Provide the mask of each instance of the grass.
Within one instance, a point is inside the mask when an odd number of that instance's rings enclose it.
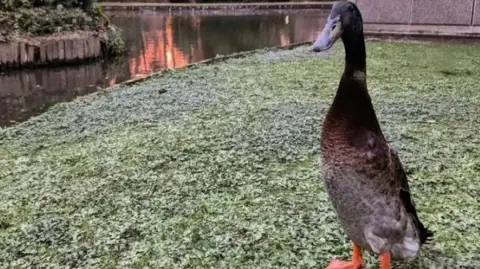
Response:
[[[12,127],[0,129],[0,263],[3,268],[260,268],[323,268],[334,256],[346,258],[350,255],[350,244],[340,227],[326,195],[318,165],[321,122],[333,98],[343,67],[343,48],[338,44],[327,54],[313,54],[307,46],[288,51],[266,52],[221,63],[172,72],[137,85],[91,95],[68,103],[57,104],[44,114]],[[479,47],[463,45],[368,43],[368,85],[382,128],[406,166],[414,198],[423,221],[436,232],[436,240],[424,249],[419,258],[410,264],[397,263],[395,268],[459,268],[463,263],[477,269],[480,265],[480,178],[480,94],[477,77],[480,72]],[[375,257],[369,256],[369,268],[377,268]]]

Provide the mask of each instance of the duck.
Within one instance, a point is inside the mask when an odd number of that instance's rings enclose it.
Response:
[[[329,108],[322,124],[320,148],[322,170],[325,188],[333,208],[339,219],[340,225],[353,245],[353,253],[351,261],[333,259],[326,269],[359,269],[365,266],[363,251],[375,254],[380,258],[380,269],[389,269],[393,260],[411,261],[417,257],[422,246],[432,240],[434,235],[420,220],[413,200],[405,171],[397,153],[386,140],[379,123],[367,88],[366,73],[366,49],[363,28],[362,14],[354,1],[344,0],[335,3],[327,19],[325,27],[313,44],[313,52],[323,52],[329,50],[337,40],[341,39],[344,45],[345,57],[345,66],[333,102]]]

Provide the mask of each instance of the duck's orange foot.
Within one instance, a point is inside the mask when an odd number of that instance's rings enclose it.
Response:
[[[360,269],[364,268],[364,266],[363,262],[359,260],[355,261],[350,261],[332,260],[326,269]]]

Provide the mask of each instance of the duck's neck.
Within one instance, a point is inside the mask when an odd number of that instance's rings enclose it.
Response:
[[[348,32],[343,35],[342,40],[344,45],[345,51],[345,61],[346,59],[345,67],[351,70],[361,71],[365,72],[366,68],[366,51],[364,39],[364,36],[362,32],[358,33],[348,33]]]
[[[366,53],[363,33],[355,35],[344,35],[349,37],[343,38],[346,56],[345,65],[345,69],[340,82],[331,110],[330,116],[332,120],[346,123],[349,130],[355,133],[367,130],[372,132],[381,133],[380,129],[371,100],[367,90],[366,77]]]

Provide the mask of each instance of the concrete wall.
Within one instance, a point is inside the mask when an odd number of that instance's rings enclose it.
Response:
[[[362,13],[365,24],[366,23],[398,24],[425,25],[460,25],[464,26],[475,25],[480,25],[480,0],[406,0],[402,1],[394,0],[357,0],[357,4]]]
[[[480,26],[480,0],[476,0],[474,9],[474,13],[473,24],[479,26]]]

